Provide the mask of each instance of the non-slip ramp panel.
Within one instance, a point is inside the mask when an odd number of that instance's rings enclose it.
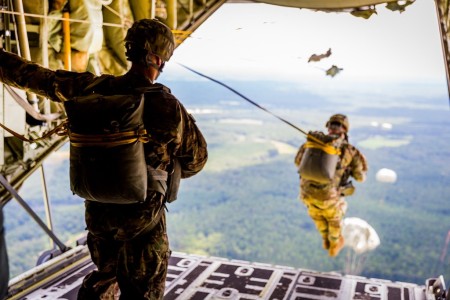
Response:
[[[225,299],[242,300],[384,300],[419,300],[428,299],[425,294],[425,287],[412,284],[376,279],[332,273],[324,273],[287,267],[210,257],[197,256],[180,253],[173,253],[170,259],[166,285],[165,300],[217,300]],[[28,300],[47,299],[68,300],[75,300],[83,278],[96,267],[90,261],[76,270],[68,272],[61,272],[61,276],[55,280],[45,283],[25,296],[15,299]]]

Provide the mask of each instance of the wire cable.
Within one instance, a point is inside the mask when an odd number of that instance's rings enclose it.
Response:
[[[302,129],[298,127],[292,123],[277,115],[247,97],[231,87],[222,82],[204,74],[197,71],[180,63],[177,63],[177,64],[198,75],[208,79],[228,89],[250,103],[273,116],[295,129],[308,136],[308,133]]]

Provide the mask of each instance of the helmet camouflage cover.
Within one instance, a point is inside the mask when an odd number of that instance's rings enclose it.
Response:
[[[349,130],[349,122],[347,116],[342,114],[334,114],[336,115],[332,115],[325,125],[327,128],[332,124],[330,123],[336,122],[340,124],[344,127],[345,131],[348,132]]]
[[[164,61],[168,61],[173,53],[175,44],[172,32],[168,26],[156,19],[141,19],[143,20],[136,21],[127,32],[125,39],[126,55],[128,60],[135,62],[144,59],[149,52],[160,57]]]

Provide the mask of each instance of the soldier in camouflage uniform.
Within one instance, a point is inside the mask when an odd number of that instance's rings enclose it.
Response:
[[[339,252],[344,246],[344,240],[341,234],[342,221],[346,211],[347,205],[344,196],[353,194],[354,188],[348,180],[350,176],[361,183],[365,180],[367,169],[367,163],[363,154],[348,142],[348,135],[349,125],[348,118],[344,115],[340,114],[332,115],[326,125],[329,135],[325,135],[321,132],[311,132],[309,133],[320,140],[323,136],[331,137],[341,145],[340,148],[341,152],[334,176],[330,183],[325,184],[302,178],[300,180],[300,197],[302,201],[308,209],[308,213],[314,222],[323,239],[323,245],[324,249],[328,250],[330,256],[337,256]],[[306,148],[304,143],[300,148],[295,158],[295,165],[299,167]]]
[[[170,253],[166,229],[165,206],[166,199],[163,194],[152,189],[150,182],[146,202],[134,204],[108,204],[85,200],[85,215],[88,232],[87,241],[92,260],[98,268],[86,276],[78,294],[78,299],[99,299],[107,289],[117,283],[120,289],[121,299],[162,299],[165,288],[165,281]],[[170,171],[176,158],[181,168],[181,178],[186,178],[194,175],[201,171],[207,160],[207,145],[193,118],[165,86],[159,93],[146,94],[145,100],[144,123],[146,129],[151,135],[151,141],[145,144],[146,164],[151,169]],[[105,94],[128,94],[139,87],[151,87],[174,51],[174,40],[171,30],[164,24],[156,20],[143,19],[134,23],[127,33],[125,44],[127,57],[132,63],[131,69],[123,76],[110,76],[102,86],[101,92]],[[53,71],[27,61],[12,53],[0,51],[0,80],[6,84],[32,92],[58,102],[62,102],[83,93],[84,88],[88,86],[98,77],[88,72],[78,73],[61,70]]]

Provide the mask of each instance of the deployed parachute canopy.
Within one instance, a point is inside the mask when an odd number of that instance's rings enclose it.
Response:
[[[396,172],[390,169],[385,168],[381,168],[376,174],[376,180],[380,182],[389,183],[395,183],[397,179],[397,175]]]
[[[343,221],[343,225],[342,234],[345,240],[345,246],[353,249],[356,254],[361,254],[366,252],[371,251],[378,247],[380,243],[380,239],[374,228],[365,221],[359,218],[353,217],[349,218],[345,218]]]

